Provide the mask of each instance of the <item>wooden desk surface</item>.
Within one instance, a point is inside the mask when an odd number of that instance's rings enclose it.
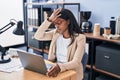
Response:
[[[76,76],[75,78],[76,74],[76,72],[72,70],[66,71],[64,72],[59,74],[58,76],[53,78],[54,77],[49,77],[45,75],[42,75],[42,74],[31,71],[24,69],[17,72],[14,72],[10,73],[0,72],[0,80],[76,80]]]
[[[94,36],[93,37],[93,33],[84,33],[88,39],[89,38],[90,38],[102,40],[111,42],[115,42],[120,43],[120,39],[114,40],[116,39],[107,39],[102,36],[96,36],[98,37]]]

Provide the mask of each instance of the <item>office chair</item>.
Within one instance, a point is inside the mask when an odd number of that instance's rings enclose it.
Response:
[[[83,80],[87,80],[89,78],[86,78],[85,73],[86,65],[88,61],[88,54],[85,52],[82,59],[83,71],[84,75]]]
[[[83,69],[84,73],[85,72],[87,61],[88,63],[88,54],[85,52],[82,59]]]

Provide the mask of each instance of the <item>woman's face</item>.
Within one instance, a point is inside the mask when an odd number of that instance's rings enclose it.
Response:
[[[57,30],[57,32],[62,34],[67,31],[68,31],[68,26],[70,22],[68,21],[70,20],[66,20],[61,18],[57,18],[55,22],[54,23]]]

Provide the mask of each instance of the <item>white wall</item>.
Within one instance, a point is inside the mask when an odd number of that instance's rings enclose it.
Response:
[[[16,19],[18,21],[19,20],[23,20],[23,7],[22,3],[23,5],[22,0],[0,0],[0,11],[1,9],[0,14],[0,27],[1,27],[7,24],[8,22],[9,24],[9,20],[12,19]]]
[[[109,21],[111,16],[115,16],[117,18],[119,15],[120,17],[120,0],[65,0],[65,2],[79,2],[81,4],[80,7],[81,11],[92,11],[92,15],[90,19],[93,23],[93,24],[96,23],[100,23],[101,25],[101,27],[105,27],[109,26]],[[56,0],[59,1],[61,0]],[[74,8],[73,9],[74,11]]]
[[[18,21],[21,20],[23,21],[23,0],[0,0],[0,28],[1,28],[10,22],[10,19],[14,19]],[[10,46],[18,44],[20,44],[24,43],[24,37],[22,36],[17,36],[12,34],[12,30],[17,26],[11,28],[5,32],[1,34],[0,35],[0,45],[5,46]]]

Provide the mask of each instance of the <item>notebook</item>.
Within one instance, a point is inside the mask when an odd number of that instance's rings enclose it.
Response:
[[[52,64],[46,64],[43,57],[40,55],[34,54],[36,53],[31,53],[21,50],[17,50],[18,55],[22,64],[24,68],[29,70],[37,72],[45,75],[47,71],[47,69],[53,66]]]

